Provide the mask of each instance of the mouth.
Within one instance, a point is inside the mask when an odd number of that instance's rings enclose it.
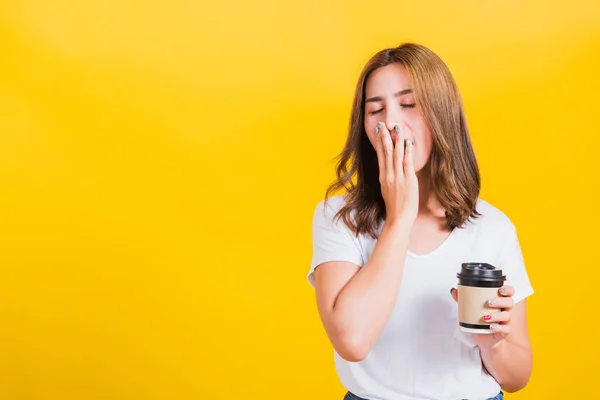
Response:
[[[397,140],[397,136],[395,132],[391,132],[391,136],[393,144],[395,145]],[[406,140],[411,140],[412,145],[414,145],[415,144],[414,139],[409,137],[410,138],[405,138],[405,143],[404,143],[406,146]]]

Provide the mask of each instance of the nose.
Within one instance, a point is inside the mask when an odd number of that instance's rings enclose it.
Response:
[[[396,124],[401,126],[404,121],[401,108],[398,104],[392,107],[388,107],[387,112],[385,116],[385,123],[388,130],[392,132]]]

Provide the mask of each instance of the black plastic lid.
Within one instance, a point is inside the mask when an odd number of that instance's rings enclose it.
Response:
[[[477,262],[468,262],[466,263],[462,263],[462,271],[456,275],[459,279],[459,285],[465,286],[488,287],[501,287],[506,279],[506,276],[502,275],[502,270],[495,268],[492,264]]]

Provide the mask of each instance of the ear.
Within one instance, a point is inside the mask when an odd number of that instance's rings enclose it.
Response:
[[[453,298],[457,303],[458,301],[458,293],[457,289],[453,288],[450,291],[451,294]]]

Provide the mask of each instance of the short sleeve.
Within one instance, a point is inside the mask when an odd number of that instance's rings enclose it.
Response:
[[[505,284],[514,288],[515,292],[513,298],[515,304],[534,293],[525,265],[517,233],[513,226],[506,239],[505,244],[500,253],[499,266],[503,271],[506,276],[506,280]]]
[[[340,208],[339,203],[340,199],[337,197],[329,199],[326,207],[324,200],[317,205],[313,216],[312,229],[312,245],[313,249],[311,266],[308,275],[308,280],[311,286],[315,287],[314,274],[315,269],[322,263],[333,261],[344,261],[352,263],[362,267],[364,262],[360,245],[357,238],[341,219],[334,220],[335,215]]]

